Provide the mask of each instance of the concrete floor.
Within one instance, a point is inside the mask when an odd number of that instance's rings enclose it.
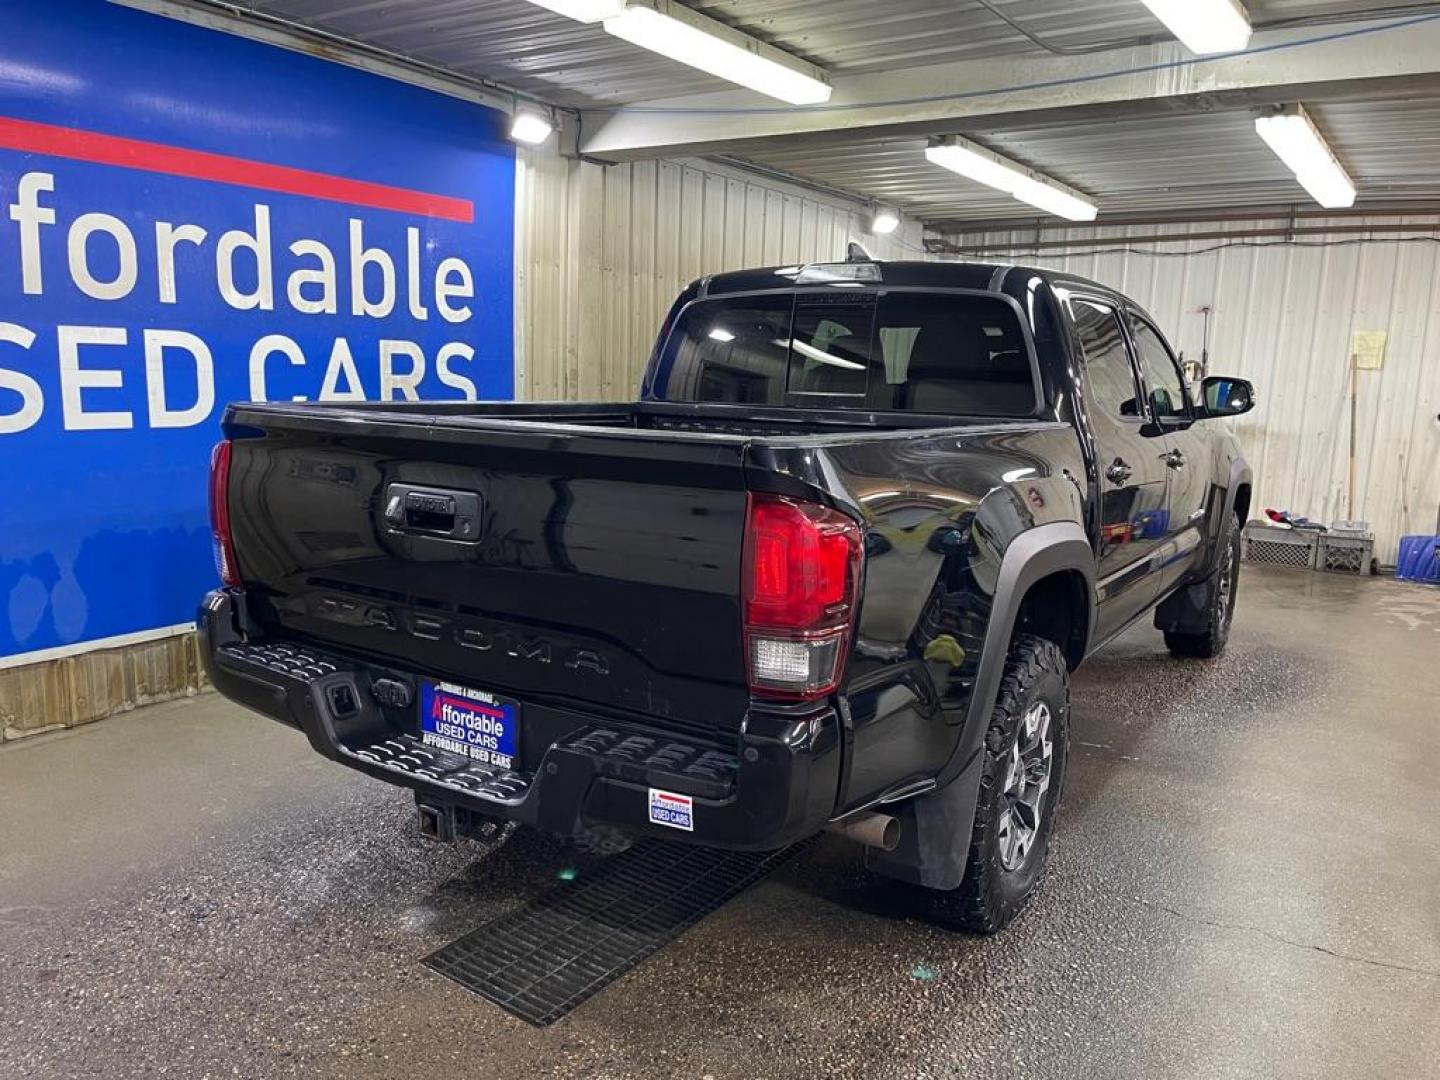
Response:
[[[0,751],[0,1076],[707,1077],[1357,1077],[1437,1075],[1440,1041],[1440,591],[1390,582],[1247,568],[1231,651],[1217,663],[1170,661],[1154,631],[1139,628],[1090,661],[1075,681],[1075,746],[1048,877],[1032,907],[1003,935],[983,940],[945,930],[913,893],[862,872],[855,850],[829,838],[549,1029],[537,1031],[419,966],[421,955],[547,888],[577,857],[558,843],[524,833],[495,848],[433,846],[415,836],[410,796],[316,758],[300,736],[207,695]]]

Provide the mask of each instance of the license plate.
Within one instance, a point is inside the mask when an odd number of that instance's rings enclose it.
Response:
[[[422,741],[425,745],[467,756],[479,763],[496,768],[513,769],[517,767],[519,740],[519,704],[491,693],[446,682],[422,681],[420,700],[420,724]]]

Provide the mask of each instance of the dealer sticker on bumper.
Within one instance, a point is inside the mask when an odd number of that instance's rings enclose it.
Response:
[[[655,824],[687,831],[694,831],[693,816],[693,797],[651,788],[649,792],[649,821]]]

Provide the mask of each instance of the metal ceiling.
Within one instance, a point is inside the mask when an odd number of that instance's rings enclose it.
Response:
[[[234,11],[249,10],[396,54],[470,78],[496,82],[561,106],[594,107],[728,88],[726,84],[522,0],[217,0],[189,0]],[[841,74],[884,71],[968,59],[1035,56],[1164,34],[1139,0],[685,0],[688,5]],[[1306,194],[1254,134],[1249,113],[1222,109],[1133,120],[966,132],[1005,154],[1094,196],[1104,216],[1307,203]],[[927,163],[921,140],[877,141],[838,132],[821,149],[782,139],[747,158],[754,164],[866,198],[890,202],[920,220],[961,222],[1025,216],[1019,204]],[[1440,200],[1440,91],[1430,98],[1324,104],[1312,110],[1361,189],[1361,205]],[[1402,0],[1244,0],[1256,26],[1342,18],[1403,6],[1436,7]]]
[[[465,77],[495,80],[558,105],[577,107],[618,104],[687,93],[729,89],[731,85],[619,41],[597,26],[582,25],[523,0],[245,0],[224,3],[226,9],[265,13],[445,68]],[[687,5],[838,73],[857,73],[995,56],[1037,54],[1043,50],[976,0],[685,0]],[[1145,36],[1164,37],[1164,29],[1137,0],[987,0],[1049,46],[1072,48]],[[1393,0],[1246,0],[1257,26],[1278,20],[1326,18],[1394,6]]]
[[[1283,165],[1254,134],[1252,112],[1239,110],[987,132],[979,138],[993,149],[1093,195],[1103,216],[1305,203],[1309,199]],[[756,164],[896,205],[925,222],[1017,218],[1031,213],[1009,198],[928,163],[923,157],[924,140],[853,142],[826,148],[783,148],[750,157]],[[1310,110],[1361,190],[1361,206],[1440,199],[1440,97],[1419,99],[1325,104]]]

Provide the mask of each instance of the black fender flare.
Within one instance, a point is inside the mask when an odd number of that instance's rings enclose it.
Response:
[[[1253,489],[1253,473],[1249,465],[1237,455],[1229,461],[1222,512],[1219,520],[1206,523],[1206,538],[1209,549],[1202,580],[1207,580],[1218,568],[1221,554],[1219,544],[1226,524],[1235,513],[1239,488],[1248,485]],[[1244,521],[1238,524],[1243,527]]]
[[[1021,533],[1006,548],[1001,563],[973,690],[955,752],[937,777],[937,789],[897,805],[891,812],[901,819],[901,841],[894,853],[866,848],[866,864],[873,871],[931,888],[945,890],[957,888],[962,882],[980,786],[983,741],[998,694],[1015,625],[1025,593],[1038,581],[1057,572],[1077,571],[1085,580],[1089,612],[1085,635],[1086,650],[1093,639],[1096,615],[1095,590],[1096,557],[1090,541],[1081,524],[1066,521],[1045,524]]]
[[[1245,461],[1237,457],[1230,462],[1225,498],[1220,520],[1207,523],[1210,549],[1203,576],[1183,585],[1161,600],[1154,610],[1153,625],[1163,632],[1191,634],[1204,632],[1209,616],[1209,609],[1223,551],[1221,542],[1228,522],[1234,516],[1239,487],[1249,484],[1253,487],[1253,473]],[[1237,528],[1242,528],[1245,522],[1238,522]]]
[[[1237,457],[1231,460],[1229,467],[1224,508],[1224,512],[1227,518],[1235,513],[1238,489],[1243,486],[1249,486],[1253,490],[1253,472],[1248,464],[1241,458]]]
[[[941,787],[954,777],[979,751],[998,692],[1009,647],[1023,599],[1033,585],[1052,574],[1069,571],[1078,572],[1086,583],[1087,624],[1084,630],[1085,652],[1093,638],[1096,621],[1096,555],[1089,539],[1079,522],[1053,522],[1025,531],[1011,542],[1002,558],[973,691],[967,709],[963,735],[955,753],[938,779]]]

